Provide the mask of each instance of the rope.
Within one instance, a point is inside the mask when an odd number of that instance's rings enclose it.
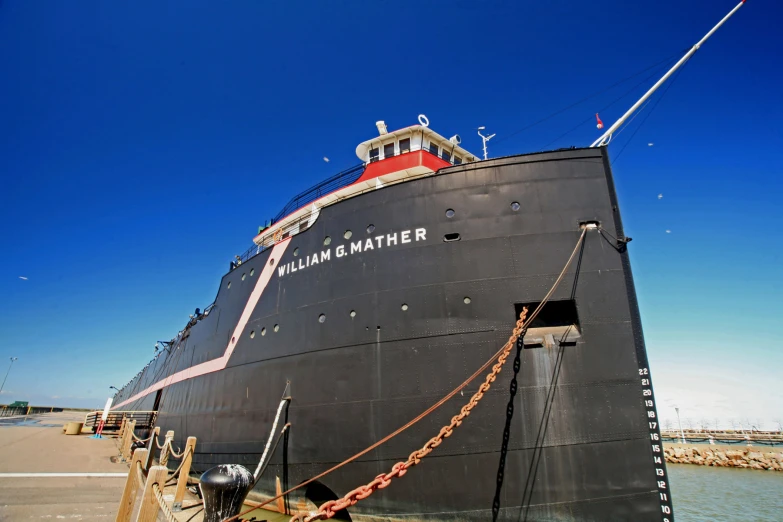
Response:
[[[177,518],[174,515],[171,511],[163,496],[163,492],[160,488],[158,483],[154,483],[152,487],[160,508],[166,518],[167,522],[178,522]]]
[[[278,446],[280,441],[283,437],[288,429],[292,426],[288,422],[282,429],[279,434],[272,449],[272,454],[274,454]],[[258,477],[262,476],[271,461],[271,457],[263,466],[255,479],[257,482]]]
[[[154,432],[153,431],[153,435],[149,435],[151,436],[145,439],[142,439],[135,434],[136,433],[131,432],[131,434],[135,440],[141,442],[145,443],[150,441],[152,438],[154,434]]]
[[[169,447],[169,452],[172,457],[176,459],[181,459],[185,453],[186,449],[181,450],[181,451],[178,455],[174,450],[171,441],[170,441],[168,445]]]
[[[155,441],[155,445],[157,449],[162,449],[168,444],[167,439],[164,438],[164,443],[165,444],[161,445],[158,438],[156,436]]]
[[[190,448],[188,445],[183,452],[183,457],[177,469],[172,473],[170,477],[167,481],[168,486],[169,482],[177,478],[178,474],[180,473],[185,462],[186,458],[185,459],[186,454],[191,452]]]
[[[438,435],[429,441],[419,450],[412,452],[408,461],[395,464],[389,473],[379,475],[371,482],[352,491],[342,499],[327,502],[320,507],[318,512],[306,519],[308,521],[332,517],[340,509],[335,509],[327,516],[326,510],[348,502],[345,507],[352,505],[370,495],[373,491],[387,487],[393,477],[404,475],[408,468],[419,463],[421,459],[439,445],[442,439],[449,436],[454,427],[459,426],[461,422],[478,402],[494,380],[519,336],[523,333],[536,317],[562,281],[580,248],[587,231],[586,227],[582,232],[567,262],[553,285],[529,318],[525,319],[526,309],[522,313],[507,343],[459,386],[412,420],[380,440],[353,456],[317,475],[278,495],[261,503],[248,503],[251,508],[222,522],[231,522],[252,511],[268,504],[327,475],[373,450],[407,429],[434,411],[452,398],[497,360],[497,363],[477,392],[461,410],[460,414],[454,417],[451,424],[443,427]],[[297,518],[291,518],[292,522]]]
[[[254,474],[254,481],[258,480],[262,466],[265,461],[275,434],[279,420],[283,407],[290,399],[290,397],[284,397],[280,402],[276,414],[271,431],[260,460]]]

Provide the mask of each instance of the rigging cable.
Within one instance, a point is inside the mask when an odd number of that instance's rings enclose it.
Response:
[[[652,113],[671,87],[676,81],[684,67],[677,71],[669,83],[653,105],[650,111],[646,114],[644,118],[623,146],[618,153],[610,163],[610,166],[614,165],[630,142],[632,141],[636,134]],[[641,108],[637,113],[641,112]],[[628,126],[626,124],[623,129]]]
[[[623,83],[653,68],[658,68],[662,64],[671,62],[675,58],[689,49],[687,48],[637,72],[585,97],[534,122],[495,141],[495,145],[501,143],[520,133],[548,120],[578,105]]]
[[[525,316],[526,310],[522,313],[514,331],[514,335],[488,360],[462,383],[434,404],[404,425],[351,457],[344,460],[336,465],[261,503],[247,503],[251,508],[222,522],[233,522],[249,512],[262,507],[280,498],[286,497],[290,493],[311,483],[327,475],[378,447],[418,422],[447,402],[467,386],[483,372],[497,361],[498,373],[502,367],[501,359],[509,354],[505,351],[510,349],[509,344],[514,337],[524,333],[552,296],[566,275],[584,240],[588,229],[584,228],[568,260],[556,279],[552,286],[530,316]],[[478,402],[475,396],[468,404],[462,407],[464,411],[473,401]],[[486,383],[482,385],[488,389],[490,385]],[[441,429],[441,437],[444,431],[448,426]],[[402,475],[404,471],[397,470],[396,472]],[[493,372],[497,371],[493,365]],[[424,449],[416,451],[413,455]]]
[[[611,107],[629,95],[640,86],[647,82],[658,74],[657,70],[639,82],[632,87],[623,94],[619,96],[614,100],[600,109],[599,113],[604,111]],[[587,118],[576,125],[569,130],[559,136],[542,147],[542,151],[547,149],[551,145],[590,121],[595,117],[591,115]],[[672,58],[668,61],[671,62]]]

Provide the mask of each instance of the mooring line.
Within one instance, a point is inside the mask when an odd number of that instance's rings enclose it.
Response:
[[[391,472],[380,475],[368,484],[355,489],[341,499],[327,502],[320,506],[318,512],[305,515],[307,522],[318,519],[329,518],[336,513],[330,509],[347,501],[351,505],[368,496],[375,490],[384,488],[391,482],[391,478],[402,476],[411,466],[416,464],[439,444],[441,440],[469,414],[469,410],[476,405],[502,367],[510,349],[519,336],[523,334],[559,286],[580,249],[588,229],[585,226],[568,260],[548,292],[529,317],[526,317],[526,309],[522,314],[510,339],[487,361],[461,384],[429,408],[407,423],[385,437],[353,456],[319,474],[272,498],[260,503],[248,503],[251,508],[222,522],[233,522],[241,517],[321,478],[371,451],[410,427],[444,404],[462,390],[497,360],[492,372],[481,386],[479,390],[452,420],[452,424],[443,427],[438,435],[432,439],[422,448],[412,453],[408,461],[396,463]],[[324,514],[324,508],[330,511],[329,515]]]

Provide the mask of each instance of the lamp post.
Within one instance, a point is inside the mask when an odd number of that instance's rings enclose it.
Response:
[[[113,386],[109,386],[109,389],[113,389],[118,393],[120,393],[120,391],[117,387]]]
[[[18,358],[16,357],[10,357],[10,361],[9,368],[3,381],[2,385],[0,385],[0,392],[1,394],[3,388],[4,388],[5,383],[10,372],[13,364]]]
[[[683,430],[682,429],[679,413],[679,408],[677,407],[675,407],[676,413],[677,413],[678,423],[680,429],[682,442],[684,444],[686,443]]]

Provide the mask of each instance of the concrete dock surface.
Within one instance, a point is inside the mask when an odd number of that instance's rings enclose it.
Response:
[[[64,435],[63,424],[84,421],[84,412],[66,412],[21,417],[0,418],[0,522],[41,521],[115,521],[129,468],[128,464],[118,461],[119,440],[110,435],[96,440],[86,430],[80,435]],[[257,510],[247,516],[260,521],[277,522],[288,521],[291,517],[272,512]],[[200,522],[203,518],[200,507],[194,507],[174,514],[182,522]],[[194,495],[187,493],[182,505],[186,507],[201,503]],[[174,485],[164,489],[164,498],[173,499]],[[137,497],[137,506],[141,496],[140,490]],[[164,520],[163,515],[159,514],[158,520]]]
[[[62,427],[66,422],[84,420],[84,412],[64,412],[37,415],[24,418],[3,418],[0,423],[0,521],[55,520],[113,521],[125,483],[123,476],[127,475],[128,467],[122,463],[113,463],[110,458],[117,455],[117,445],[112,438],[94,439],[88,435],[64,436]],[[52,473],[81,473],[85,476],[51,476]],[[118,474],[118,476],[100,476],[94,474]]]

